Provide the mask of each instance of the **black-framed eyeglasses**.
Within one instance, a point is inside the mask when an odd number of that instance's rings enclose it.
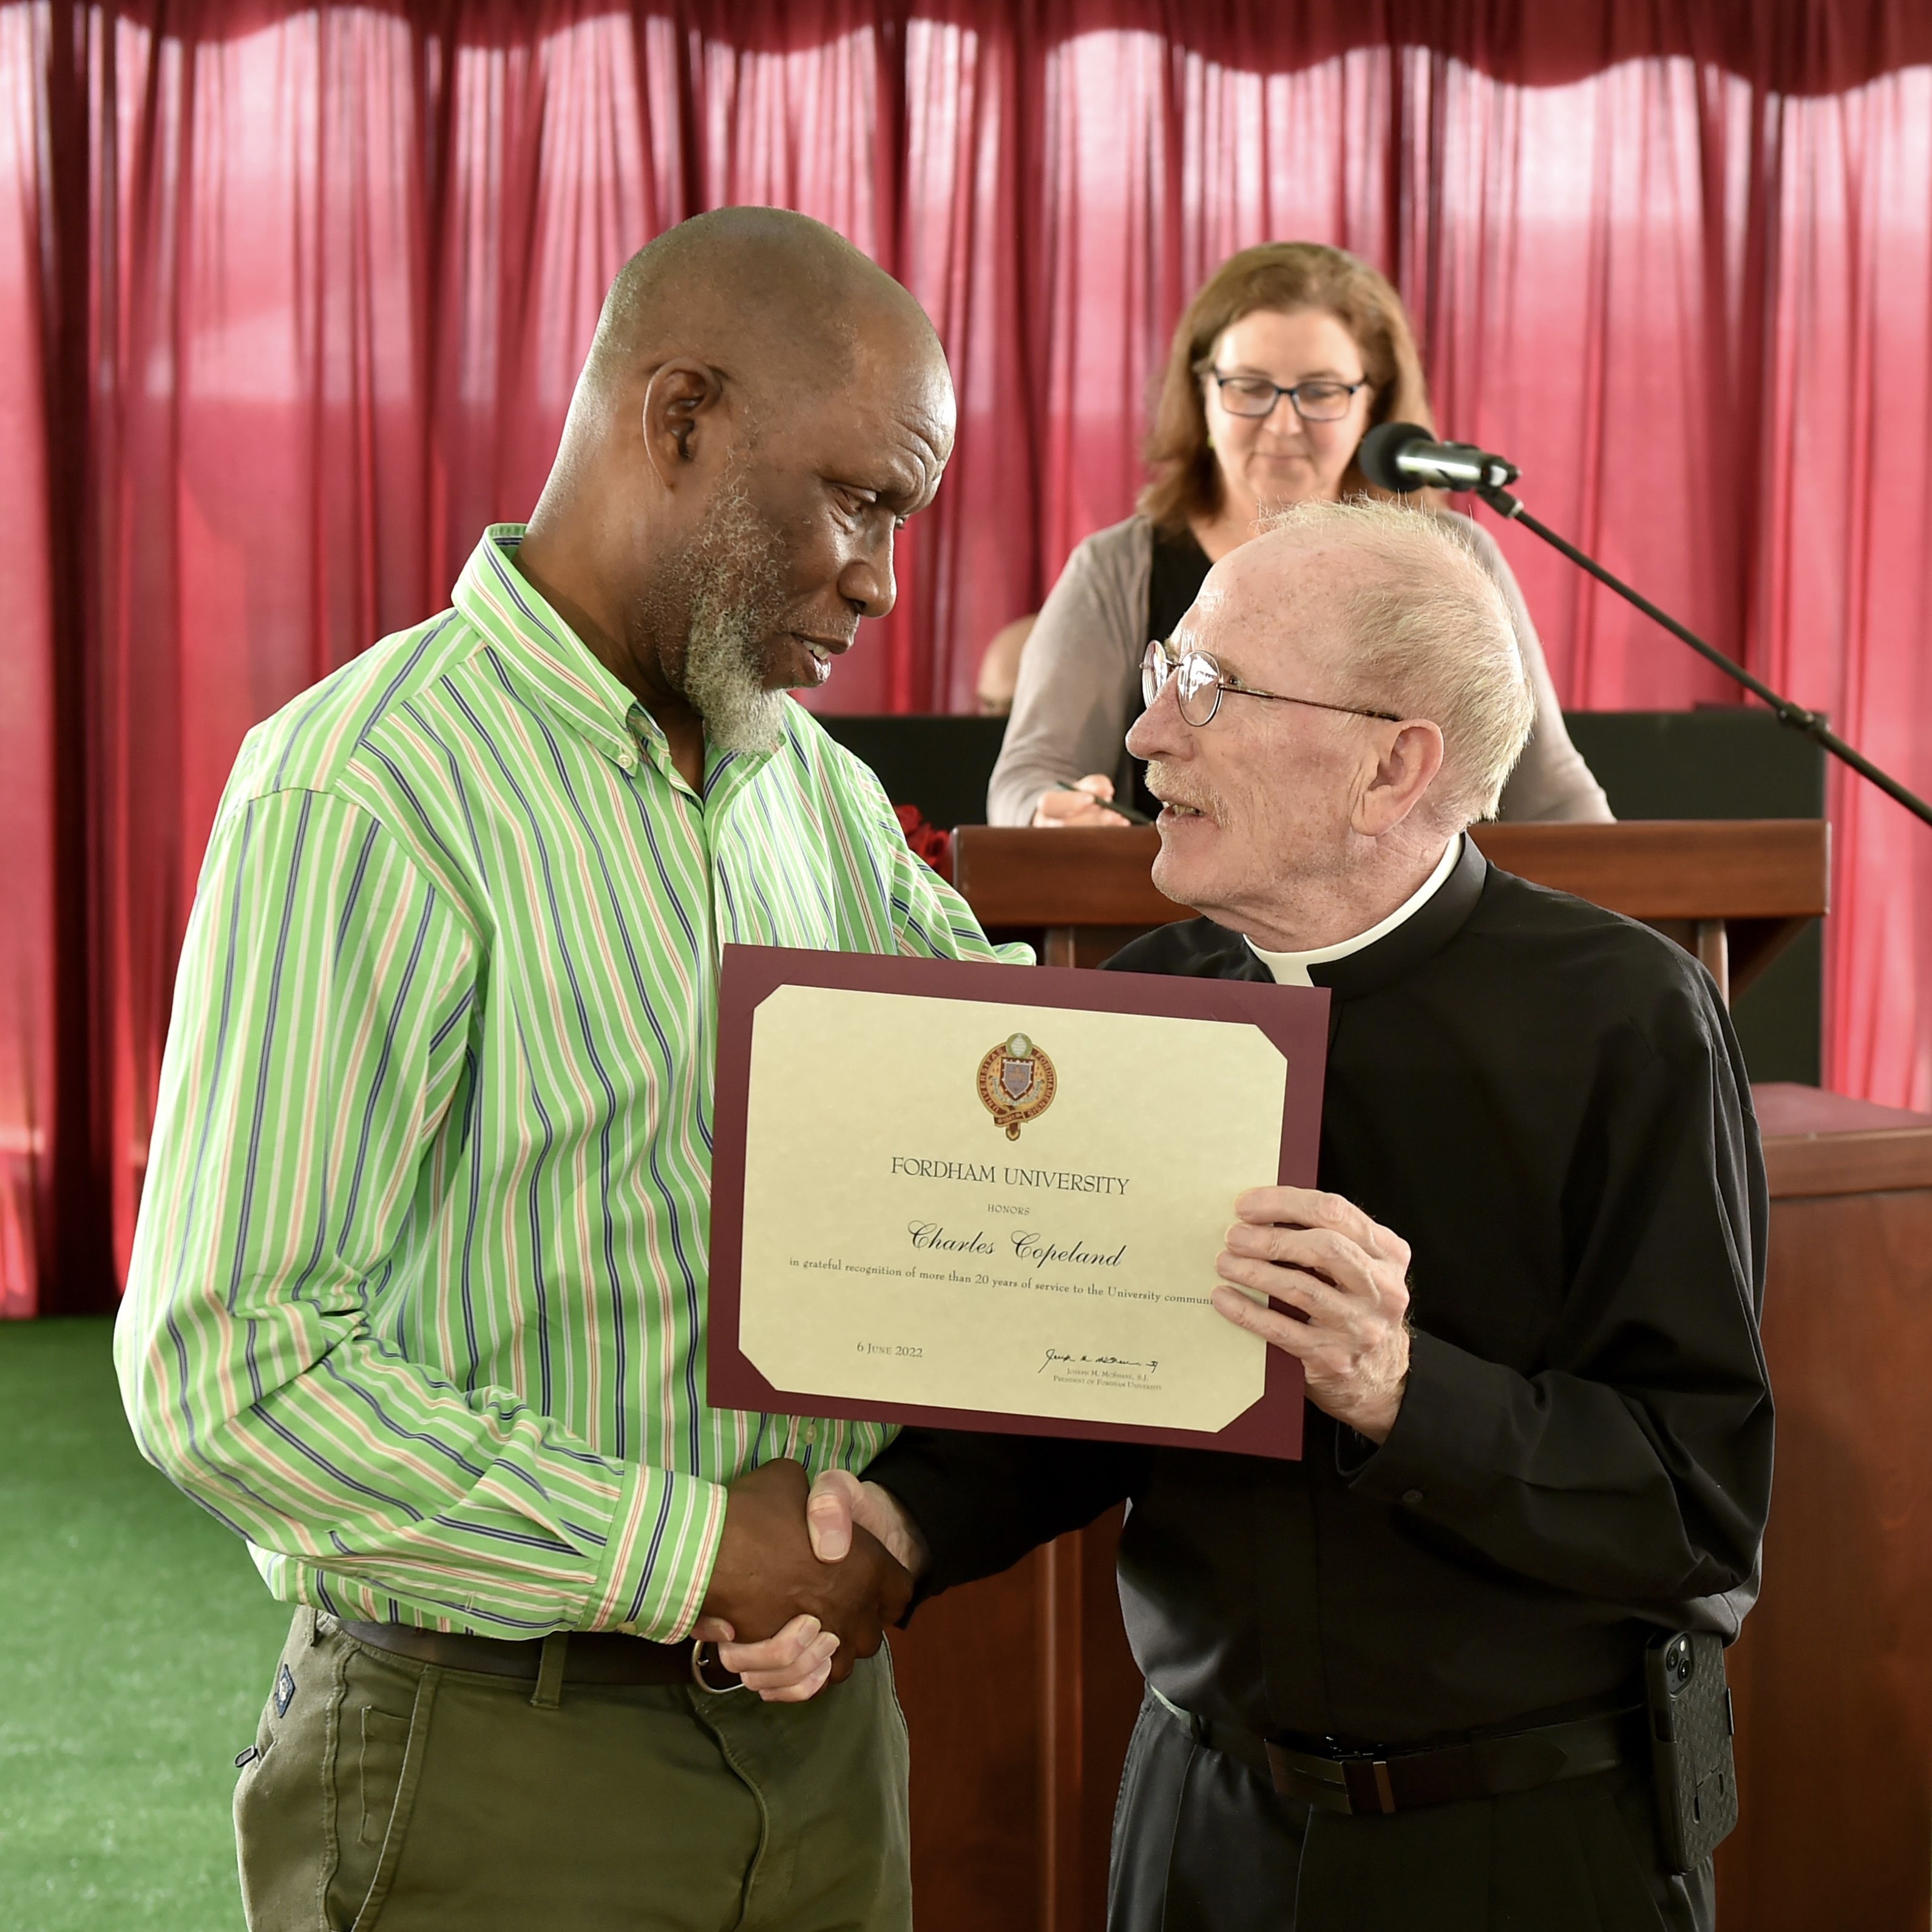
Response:
[[[1401,722],[1400,714],[1273,693],[1246,685],[1222,668],[1213,654],[1201,650],[1174,651],[1170,642],[1156,640],[1149,642],[1142,663],[1142,686],[1144,705],[1150,710],[1171,679],[1175,682],[1177,701],[1183,720],[1192,727],[1206,726],[1215,716],[1224,692],[1392,722]]]
[[[1342,420],[1348,416],[1355,393],[1368,386],[1366,377],[1348,384],[1330,379],[1312,379],[1292,386],[1280,386],[1264,377],[1242,374],[1227,375],[1211,368],[1205,371],[1218,387],[1223,408],[1232,416],[1258,419],[1271,416],[1282,397],[1287,397],[1298,416],[1305,422],[1328,422]]]

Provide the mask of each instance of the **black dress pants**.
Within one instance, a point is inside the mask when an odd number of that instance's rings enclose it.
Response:
[[[1197,1744],[1187,1726],[1150,1696],[1144,1702],[1126,1760],[1114,1830],[1108,1932],[1713,1932],[1714,1892],[1710,1864],[1683,1877],[1662,1869],[1647,1769],[1626,1768],[1512,1796],[1381,1816],[1337,1815],[1282,1798],[1240,1761]]]

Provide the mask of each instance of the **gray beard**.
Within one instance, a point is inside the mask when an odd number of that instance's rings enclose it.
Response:
[[[682,682],[682,695],[703,719],[708,737],[724,753],[758,754],[775,751],[783,741],[786,693],[766,688],[759,641],[781,626],[787,604],[776,542],[741,488],[728,488],[721,496],[697,554]]]

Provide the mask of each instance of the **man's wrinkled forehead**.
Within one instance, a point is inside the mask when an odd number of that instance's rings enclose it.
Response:
[[[1339,559],[1310,544],[1273,533],[1240,546],[1214,567],[1180,630],[1184,646],[1210,651],[1252,683],[1313,665],[1326,656],[1334,632]]]
[[[850,380],[838,385],[800,386],[766,404],[768,414],[812,464],[834,481],[872,490],[897,515],[910,515],[927,506],[937,490],[952,448],[956,405],[944,356],[916,342],[892,344],[857,358]]]

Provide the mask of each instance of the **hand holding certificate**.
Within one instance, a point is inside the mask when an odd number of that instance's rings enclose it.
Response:
[[[1126,1438],[1292,1456],[1300,1448],[1300,1378],[1296,1361],[1215,1312],[1216,1262],[1238,1192],[1250,1185],[1314,1180],[1328,996],[1317,989],[736,947],[727,949],[721,1005],[714,1188],[710,1400],[722,1405],[1022,1432]]]

